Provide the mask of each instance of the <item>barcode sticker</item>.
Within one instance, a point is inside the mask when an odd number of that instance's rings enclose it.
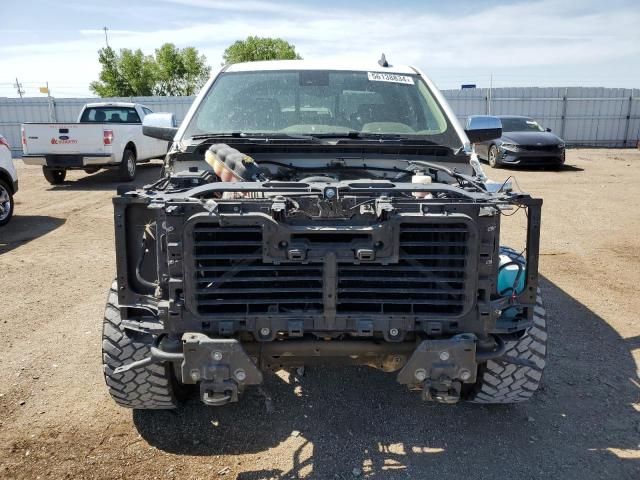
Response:
[[[414,81],[411,76],[401,75],[389,73],[373,72],[368,72],[368,80],[373,81],[390,82],[414,85]]]

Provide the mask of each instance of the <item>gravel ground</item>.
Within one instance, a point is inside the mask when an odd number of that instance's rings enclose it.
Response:
[[[213,410],[193,400],[180,410],[169,412],[134,412],[117,407],[108,396],[101,373],[100,332],[105,297],[115,271],[111,201],[117,183],[112,173],[70,173],[65,185],[48,186],[39,169],[19,164],[20,186],[13,223],[0,231],[0,478],[184,478],[197,479],[380,478],[605,479],[640,479],[640,385],[637,366],[640,362],[640,295],[640,210],[633,202],[640,192],[640,150],[571,150],[563,172],[489,170],[493,179],[515,175],[521,188],[544,199],[541,263],[542,289],[550,319],[550,350],[543,388],[532,402],[513,406],[429,405],[394,382],[394,376],[363,368],[309,370],[300,380],[283,373],[268,377],[264,387],[248,391],[240,403]],[[504,223],[505,244],[521,245],[525,218],[518,213]],[[158,164],[139,167],[140,184],[158,177]]]

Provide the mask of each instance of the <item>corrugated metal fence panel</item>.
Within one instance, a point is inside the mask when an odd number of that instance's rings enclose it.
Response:
[[[570,88],[567,97],[566,132],[567,138],[584,145],[620,146],[624,142],[628,120],[627,118],[630,99],[632,94],[631,90],[621,89],[586,88]]]
[[[49,121],[46,99],[44,105],[42,99],[36,98],[17,99],[9,98],[2,98],[0,101],[0,134],[6,137],[14,155],[21,153],[20,125],[24,122],[29,121]]]
[[[640,145],[640,90],[636,88],[633,92],[633,99],[631,103],[630,112],[630,120],[628,128],[629,133],[628,138],[632,140],[637,144]]]
[[[523,115],[535,118],[555,133],[563,137],[569,145],[624,147],[635,146],[640,139],[640,89],[595,88],[579,87],[557,88],[519,87],[513,88],[447,90],[442,92],[463,125],[469,115],[480,114],[499,114]],[[126,97],[122,98],[70,98],[52,99],[51,106],[47,98],[0,98],[0,131],[13,147],[14,155],[21,154],[20,124],[24,122],[49,122],[50,118],[60,122],[75,121],[84,103],[104,101],[121,101],[142,103],[157,112],[168,111],[175,114],[179,122],[183,120],[195,97]]]
[[[488,89],[463,89],[461,90],[445,90],[443,93],[451,107],[459,119],[464,124],[468,116],[476,114],[488,114],[488,106],[487,101]]]
[[[639,90],[621,89],[587,88],[569,88],[567,96],[567,111],[566,118],[567,138],[580,145],[605,146],[633,146],[638,138],[638,128],[632,128],[634,114],[630,109],[638,97]]]

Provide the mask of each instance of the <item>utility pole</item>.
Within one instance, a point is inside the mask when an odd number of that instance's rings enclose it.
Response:
[[[49,114],[50,122],[54,122],[56,121],[55,108],[50,92],[48,81],[46,83],[47,101],[48,99]]]
[[[490,83],[489,92],[488,99],[489,97],[488,108],[488,114],[491,115],[492,109],[492,102],[493,90],[492,92],[493,86],[493,75],[491,72],[490,79]]]
[[[109,48],[108,40],[108,36],[107,31],[108,31],[108,27],[104,26],[103,29],[105,33],[105,40],[107,48]]]
[[[22,88],[22,84],[19,82],[17,77],[16,76],[16,81],[14,85],[14,86],[17,90],[17,92],[22,100],[23,97],[24,92],[25,93],[24,89]]]

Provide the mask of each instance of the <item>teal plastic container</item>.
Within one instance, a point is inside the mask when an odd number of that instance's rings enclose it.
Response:
[[[519,266],[513,263],[514,261],[508,256],[504,254],[501,254],[498,275],[498,281],[497,290],[499,295],[511,295],[517,278],[517,285],[515,285],[516,293],[520,293],[524,290],[526,273],[524,265]],[[520,269],[522,270],[518,279],[518,273]]]

